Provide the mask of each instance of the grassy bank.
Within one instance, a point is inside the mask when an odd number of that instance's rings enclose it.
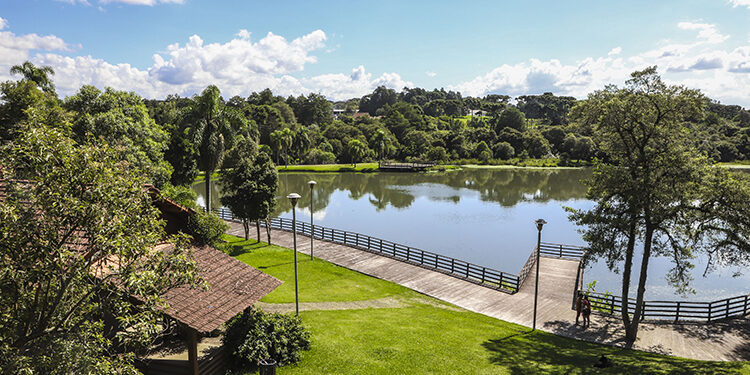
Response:
[[[312,349],[304,353],[299,364],[278,369],[279,374],[519,374],[647,373],[656,374],[727,373],[750,374],[750,364],[743,362],[719,362],[697,361],[586,343],[541,332],[527,333],[527,328],[463,310],[389,282],[369,277],[318,259],[311,261],[305,255],[299,255],[300,301],[357,301],[393,297],[403,302],[400,307],[309,311],[301,312],[302,320],[312,333]],[[284,281],[283,285],[262,300],[269,303],[294,302],[292,250],[227,236],[228,247],[237,258]],[[592,366],[600,355],[606,355],[614,361],[615,367],[596,371]]]
[[[360,173],[376,172],[378,168],[378,163],[359,163],[355,165],[349,164],[333,164],[311,165],[292,165],[286,166],[280,165],[276,167],[279,172],[362,172]]]

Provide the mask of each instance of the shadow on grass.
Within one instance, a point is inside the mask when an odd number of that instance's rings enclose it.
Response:
[[[513,334],[486,341],[482,345],[489,353],[489,362],[507,368],[511,374],[562,374],[575,373],[630,374],[689,374],[700,373],[723,374],[736,373],[743,367],[743,363],[695,361],[612,347],[587,343],[540,332],[526,334]],[[612,360],[613,367],[601,369],[592,367],[603,354]]]
[[[235,257],[243,254],[252,252],[254,250],[263,248],[269,246],[269,244],[262,242],[258,242],[252,238],[248,240],[244,240],[229,242],[222,245],[224,251],[231,256]]]

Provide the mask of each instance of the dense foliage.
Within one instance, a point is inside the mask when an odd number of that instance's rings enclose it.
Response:
[[[225,334],[223,338],[223,343],[230,351],[235,366],[241,368],[254,368],[261,359],[273,359],[281,366],[299,362],[301,351],[310,349],[310,334],[304,327],[300,318],[289,314],[267,313],[252,307],[241,314],[232,319],[227,325]]]
[[[197,269],[189,254],[186,238],[180,236],[167,239],[175,245],[170,248],[154,248],[165,239],[162,221],[143,187],[143,178],[106,145],[78,145],[55,129],[27,127],[0,149],[0,156],[5,194],[0,203],[0,371],[4,374],[26,373],[31,374],[135,374],[132,351],[148,346],[161,332],[162,316],[159,312],[165,305],[161,295],[172,286],[198,283]],[[131,303],[134,297],[140,301],[137,308]]]

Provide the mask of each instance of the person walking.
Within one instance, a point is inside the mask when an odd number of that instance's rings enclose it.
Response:
[[[576,319],[575,325],[579,325],[579,318],[581,317],[582,313],[582,308],[583,294],[580,292],[578,292],[575,304],[577,314]]]
[[[591,302],[590,304],[590,302],[588,296],[583,296],[582,303],[581,303],[583,318],[583,326],[586,327],[590,326]]]

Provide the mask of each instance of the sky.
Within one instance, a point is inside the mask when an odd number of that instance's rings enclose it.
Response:
[[[73,95],[84,84],[133,91],[146,98],[163,98],[170,94],[192,96],[211,84],[218,85],[224,97],[243,96],[268,88],[280,96],[320,93],[332,101],[364,96],[381,84],[400,91],[404,87],[440,88],[459,91],[465,96],[500,94],[515,96],[550,92],[582,98],[608,84],[623,85],[631,72],[655,65],[665,81],[698,89],[713,99],[750,108],[750,0],[568,1],[515,0],[511,1],[379,1],[129,0],[0,0],[0,81],[20,78],[9,74],[10,67],[28,60],[55,69],[54,81],[61,96]]]

